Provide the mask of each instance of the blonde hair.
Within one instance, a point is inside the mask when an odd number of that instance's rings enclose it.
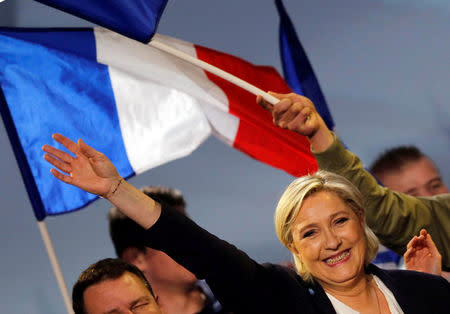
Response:
[[[278,203],[275,214],[275,227],[277,235],[281,242],[292,252],[293,238],[292,231],[293,223],[298,215],[303,202],[308,197],[320,191],[332,192],[339,196],[354,212],[358,217],[364,217],[365,212],[364,209],[363,197],[356,187],[349,181],[341,176],[327,171],[319,170],[314,174],[298,178],[289,185],[281,197]],[[364,220],[363,226],[366,243],[365,260],[364,258],[365,267],[369,264],[377,254],[379,242],[372,230],[368,227]],[[292,253],[294,258],[296,269],[299,275],[306,281],[313,282],[313,276],[303,263],[297,254]]]

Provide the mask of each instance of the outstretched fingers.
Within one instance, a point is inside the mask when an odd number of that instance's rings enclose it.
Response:
[[[71,176],[62,174],[62,173],[57,170],[53,168],[49,170],[52,174],[54,176],[58,179],[64,182],[69,184],[73,184],[73,178]]]
[[[74,157],[69,154],[54,147],[49,145],[45,144],[42,148],[43,151],[56,157],[62,161],[66,163],[71,163],[74,159]]]
[[[82,139],[79,139],[78,142],[78,146],[80,150],[83,154],[89,158],[93,158],[102,153],[100,153],[96,150],[90,146],[85,143]]]
[[[44,157],[45,160],[55,167],[59,169],[59,170],[70,174],[72,170],[72,168],[69,163],[65,162],[53,157],[53,156],[49,154],[45,154]]]
[[[52,133],[52,138],[65,147],[71,152],[75,154],[76,156],[79,151],[79,148],[77,144],[73,141],[63,135],[58,133],[54,133],[53,135]]]

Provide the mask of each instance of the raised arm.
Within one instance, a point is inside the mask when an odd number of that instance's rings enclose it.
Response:
[[[46,153],[43,158],[58,169],[51,169],[51,172],[55,177],[64,182],[78,187],[88,192],[98,195],[107,199],[115,206],[121,209],[125,214],[143,227],[147,229],[155,223],[160,216],[161,208],[159,204],[131,185],[126,182],[118,173],[115,167],[107,157],[102,153],[97,151],[79,139],[77,143],[60,134],[55,133],[52,138],[60,143],[76,156],[75,157],[63,151],[49,145],[44,145],[42,148]]]
[[[275,267],[264,267],[253,260],[244,253],[225,241],[221,240],[198,226],[188,218],[174,210],[168,209],[162,210],[160,205],[125,181],[118,173],[114,166],[105,155],[97,151],[80,140],[76,143],[60,134],[54,134],[53,138],[67,148],[75,157],[63,151],[48,145],[42,146],[45,153],[44,158],[57,169],[50,170],[52,174],[61,181],[78,187],[86,191],[106,198],[126,215],[146,229],[144,242],[150,247],[166,252],[169,256],[192,272],[200,279],[206,279],[216,296],[226,308],[238,312],[275,313],[284,306],[292,310],[290,303],[280,305],[273,297],[274,290],[278,292],[282,299],[291,292],[292,286],[296,287],[297,282],[290,273]],[[300,290],[296,297],[305,299],[305,290]]]
[[[432,235],[437,247],[442,255],[443,269],[450,270],[450,232],[448,226],[450,222],[450,194],[443,195],[430,198],[419,198],[392,191],[379,185],[374,177],[364,169],[362,163],[358,157],[344,147],[328,128],[314,107],[313,103],[305,97],[293,94],[270,94],[282,100],[273,106],[264,101],[261,97],[257,97],[257,102],[272,113],[274,124],[299,133],[308,137],[320,169],[340,174],[352,182],[362,193],[366,201],[366,219],[369,226],[380,239],[383,244],[399,254],[403,254],[410,239],[424,228]]]

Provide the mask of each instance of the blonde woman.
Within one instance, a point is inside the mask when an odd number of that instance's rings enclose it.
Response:
[[[292,253],[295,259],[298,274],[289,269],[276,265],[261,265],[233,246],[209,233],[184,216],[173,210],[161,208],[159,204],[125,181],[107,157],[80,140],[76,143],[61,135],[56,134],[52,137],[67,148],[75,157],[51,146],[44,145],[45,159],[57,168],[50,171],[56,178],[108,199],[115,206],[145,229],[145,241],[148,246],[164,252],[192,272],[199,278],[205,279],[225,309],[238,313],[423,313],[446,313],[450,293],[450,284],[441,277],[409,271],[383,271],[368,263],[377,250],[377,240],[364,223],[364,207],[359,192],[345,178],[325,172],[297,179],[288,187],[281,199],[276,212],[276,228],[281,241]]]

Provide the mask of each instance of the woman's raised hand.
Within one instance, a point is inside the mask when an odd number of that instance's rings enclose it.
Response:
[[[51,172],[55,177],[64,182],[78,187],[88,192],[107,198],[113,194],[122,180],[115,167],[111,162],[104,154],[97,151],[79,139],[77,143],[62,135],[56,133],[51,136],[60,143],[76,156],[75,157],[63,151],[49,145],[44,145],[42,148],[46,153],[43,158],[59,170],[51,169]]]
[[[404,255],[405,266],[408,270],[412,270],[424,272],[437,275],[441,275],[442,269],[442,264],[441,262],[442,258],[433,241],[432,240],[431,235],[429,235],[425,229],[422,229],[419,236],[414,236],[412,240],[407,244],[407,250]]]

